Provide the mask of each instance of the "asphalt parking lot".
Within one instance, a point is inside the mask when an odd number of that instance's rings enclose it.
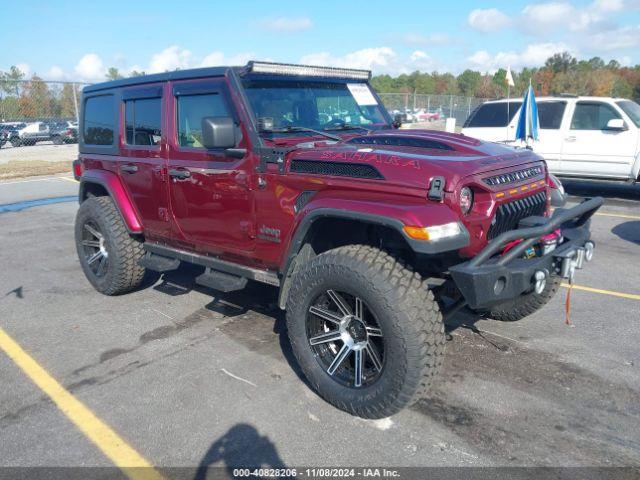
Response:
[[[263,465],[281,466],[640,466],[640,207],[640,188],[571,182],[565,184],[570,192],[584,195],[605,194],[607,201],[591,227],[597,246],[595,260],[579,273],[572,295],[572,328],[564,324],[565,287],[547,307],[521,322],[509,324],[479,319],[464,311],[451,320],[444,371],[427,399],[391,418],[368,422],[334,409],[313,393],[301,378],[287,343],[283,313],[275,308],[276,290],[254,283],[244,292],[222,295],[193,284],[193,269],[183,268],[159,279],[150,277],[146,288],[123,297],[105,297],[95,292],[80,271],[73,239],[73,224],[77,203],[70,201],[33,206],[28,203],[2,209],[6,204],[76,195],[78,183],[67,177],[48,177],[0,183],[0,329],[39,366],[70,395],[57,404],[30,377],[22,354],[13,359],[0,349],[0,466],[112,466],[116,460],[106,437],[90,437],[92,425],[74,424],[68,417],[72,399],[80,400],[102,425],[114,432],[141,458],[158,467]]]

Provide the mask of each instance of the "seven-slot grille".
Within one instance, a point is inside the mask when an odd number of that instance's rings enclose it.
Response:
[[[490,240],[507,231],[518,228],[519,221],[532,215],[543,215],[545,211],[547,199],[546,192],[543,191],[525,198],[506,203],[498,206],[496,213],[492,221],[487,237]]]

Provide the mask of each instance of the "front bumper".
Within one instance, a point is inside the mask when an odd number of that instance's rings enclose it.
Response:
[[[485,309],[497,303],[514,298],[535,288],[537,278],[539,286],[543,273],[546,280],[552,275],[571,279],[576,269],[582,268],[584,262],[589,260],[593,252],[593,244],[590,240],[590,218],[603,203],[602,197],[595,197],[569,209],[556,209],[551,218],[539,217],[529,217],[521,222],[521,228],[503,233],[490,242],[478,255],[469,261],[450,268],[451,276],[471,309]],[[563,240],[555,249],[543,255],[530,258],[523,258],[523,253],[539,242],[542,236],[550,234],[557,229],[561,229]],[[503,255],[496,255],[509,243],[522,238],[522,241]]]

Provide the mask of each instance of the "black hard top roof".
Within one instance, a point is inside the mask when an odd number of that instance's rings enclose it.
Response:
[[[244,67],[232,67],[225,66],[223,67],[212,67],[192,69],[178,70],[164,73],[152,74],[134,77],[99,83],[87,86],[82,90],[86,93],[117,88],[143,84],[175,80],[191,79],[196,78],[207,77],[224,76],[230,68],[239,70]]]

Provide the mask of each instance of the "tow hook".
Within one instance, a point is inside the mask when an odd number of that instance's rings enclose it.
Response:
[[[575,274],[575,270],[582,269],[585,261],[588,262],[592,260],[595,246],[593,242],[587,241],[584,246],[573,251],[563,258],[560,270],[560,276],[567,279],[572,280]]]

